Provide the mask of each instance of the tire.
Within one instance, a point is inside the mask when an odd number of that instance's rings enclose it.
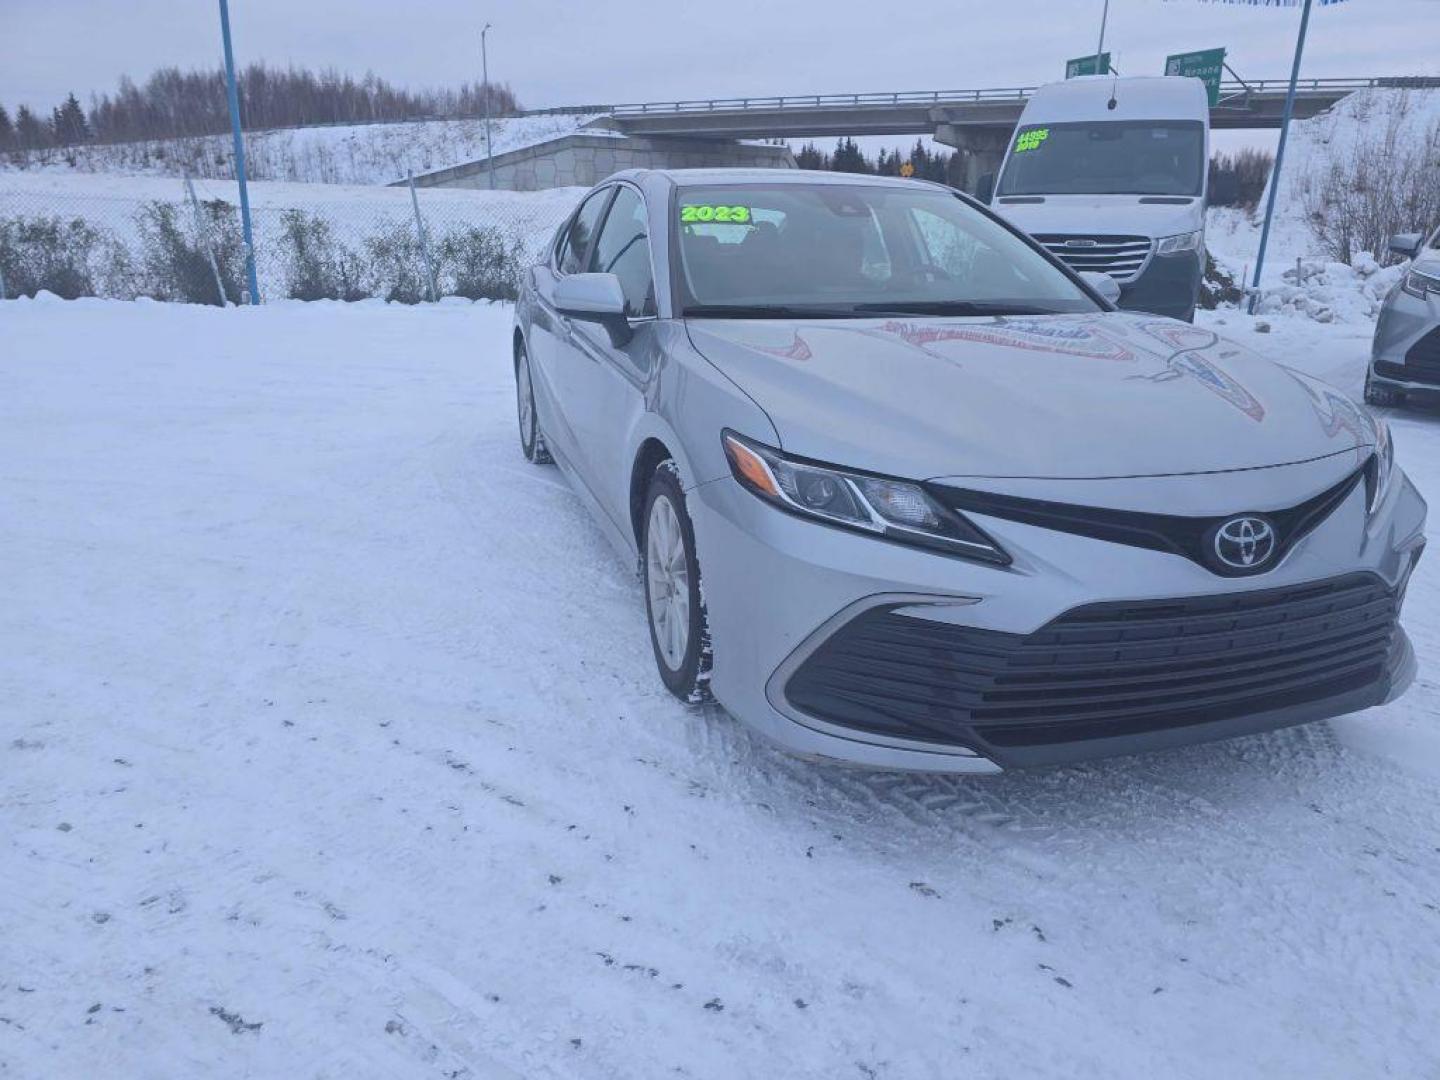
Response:
[[[539,426],[527,351],[522,343],[516,349],[515,365],[517,410],[521,448],[526,459],[535,464],[550,464],[553,460]]]
[[[647,622],[657,668],[666,688],[681,700],[696,704],[710,700],[708,689],[711,660],[711,649],[692,525],[674,462],[668,459],[658,465],[650,480],[645,503],[641,544],[641,572],[645,591]]]
[[[1394,407],[1403,404],[1405,396],[1402,392],[1374,381],[1371,374],[1367,368],[1364,390],[1364,399],[1367,405],[1379,407]]]

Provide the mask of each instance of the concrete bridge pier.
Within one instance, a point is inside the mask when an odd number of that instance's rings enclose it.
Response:
[[[1013,127],[984,127],[962,126],[944,120],[936,123],[935,140],[958,151],[952,162],[950,181],[968,193],[975,194],[982,177],[988,174],[997,174],[1011,138]]]

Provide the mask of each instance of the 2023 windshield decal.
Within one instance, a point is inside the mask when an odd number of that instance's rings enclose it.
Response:
[[[751,219],[750,207],[742,206],[701,204],[699,205],[685,205],[680,208],[680,220],[682,224],[722,223],[741,224],[749,223]]]

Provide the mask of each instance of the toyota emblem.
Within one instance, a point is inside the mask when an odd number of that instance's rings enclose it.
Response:
[[[1263,568],[1273,556],[1276,548],[1276,535],[1273,526],[1265,519],[1253,516],[1241,516],[1225,521],[1216,531],[1213,543],[1216,557],[1224,566],[1241,571],[1254,571]]]

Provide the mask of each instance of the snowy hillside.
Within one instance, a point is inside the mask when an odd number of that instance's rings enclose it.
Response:
[[[464,119],[344,126],[330,126],[251,132],[246,135],[247,168],[253,179],[334,184],[385,184],[405,177],[483,158],[486,153],[484,121]],[[95,173],[233,178],[231,136],[218,136],[81,147],[33,155],[30,170]],[[496,155],[569,133],[595,117],[587,114],[504,118],[492,121],[491,140]],[[0,158],[0,173],[7,168]]]
[[[1304,231],[1313,236],[1306,221],[1307,195],[1314,190],[1324,169],[1332,162],[1349,167],[1359,157],[1393,155],[1425,145],[1440,128],[1440,89],[1373,89],[1352,93],[1322,115],[1292,125],[1277,201],[1277,216],[1283,234]],[[1440,160],[1434,161],[1433,183],[1440,189]],[[1426,223],[1416,222],[1414,228],[1422,228]]]

